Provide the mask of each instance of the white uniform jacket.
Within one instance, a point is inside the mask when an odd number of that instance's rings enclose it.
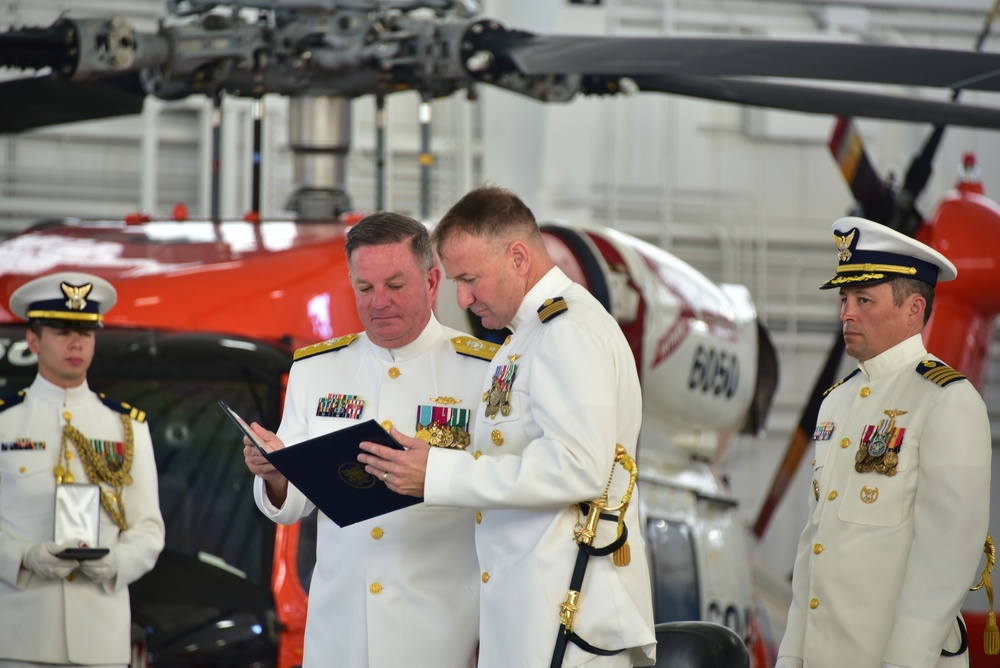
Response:
[[[914,668],[968,664],[967,655],[950,659],[941,656],[942,647],[953,651],[960,647],[956,619],[970,585],[974,584],[987,530],[990,501],[991,442],[986,405],[970,382],[927,353],[919,334],[858,366],[859,370],[831,389],[820,408],[814,437],[815,455],[809,501],[809,520],[800,538],[793,574],[793,599],[778,656],[802,659],[806,668],[879,668],[884,665]],[[890,476],[875,470],[857,472],[855,465],[861,442],[877,443],[880,437],[898,445],[896,473]]]
[[[509,327],[513,332],[494,358],[478,404],[479,422],[473,440],[476,459],[432,449],[426,474],[425,501],[429,504],[460,505],[477,509],[476,540],[482,583],[480,668],[536,668],[549,665],[560,625],[560,604],[565,601],[578,551],[573,532],[579,518],[573,504],[601,498],[611,474],[616,442],[622,444],[634,458],[641,419],[641,396],[635,361],[619,326],[587,290],[571,281],[560,269],[552,269],[525,297]],[[634,495],[626,515],[632,563],[625,567],[614,567],[611,557],[590,557],[573,630],[590,645],[609,650],[626,648],[636,665],[652,665],[655,652],[650,578],[638,512],[639,500]],[[494,375],[511,378],[510,411],[486,418],[487,398]],[[601,520],[594,546],[611,544],[617,534],[617,523]],[[609,496],[610,504],[618,503],[629,476],[617,465]],[[563,665],[579,666],[594,657],[570,643]]]
[[[319,513],[315,569],[311,579],[304,647],[304,667],[383,668],[466,668],[473,666],[478,636],[478,570],[475,557],[473,513],[469,509],[429,508],[420,504],[343,528]],[[413,343],[393,351],[377,347],[363,334],[348,344],[296,361],[291,367],[282,421],[277,433],[287,446],[372,418],[412,436],[416,433],[419,405],[467,409],[473,419],[488,360],[457,353],[451,338],[465,335],[432,319]],[[292,484],[280,510],[268,501],[260,478],[255,481],[255,500],[264,513],[278,523],[292,524],[315,508]],[[356,396],[364,402],[360,415],[350,418],[317,416],[319,399],[342,394]],[[472,460],[468,451],[453,450],[453,454]]]
[[[105,584],[96,584],[78,570],[63,580],[43,579],[20,567],[25,552],[31,544],[53,541],[55,509],[55,468],[59,463],[64,411],[71,412],[71,424],[89,439],[123,443],[124,431],[120,415],[130,407],[118,403],[120,411],[111,408],[85,384],[67,391],[38,376],[22,396],[0,407],[0,630],[0,658],[56,664],[128,664],[131,654],[131,621],[128,585],[153,568],[164,545],[164,526],[159,507],[157,472],[148,425],[133,419],[134,457],[131,468],[132,484],[124,487],[123,498],[128,529],[123,532],[103,508],[100,513],[100,545],[113,549],[118,567],[118,575]],[[66,445],[73,456],[69,468],[77,484],[89,482],[73,443]]]

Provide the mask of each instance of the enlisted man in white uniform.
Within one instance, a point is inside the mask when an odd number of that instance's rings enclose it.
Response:
[[[477,408],[480,420],[473,441],[475,459],[424,447],[412,439],[400,439],[410,450],[401,452],[366,443],[361,457],[370,472],[386,476],[390,489],[425,497],[426,503],[463,506],[477,510],[476,544],[481,572],[480,668],[536,668],[550,665],[578,549],[573,531],[583,519],[576,505],[600,498],[612,474],[617,443],[634,456],[641,419],[640,387],[634,358],[618,324],[586,289],[572,282],[550,259],[532,212],[516,195],[500,188],[484,187],[468,192],[442,219],[433,235],[447,276],[456,281],[459,305],[481,317],[485,327],[512,331],[488,369]],[[631,560],[590,556],[571,630],[589,646],[617,654],[594,654],[571,641],[560,665],[599,668],[653,664],[655,651],[650,577],[638,514],[638,501],[634,496],[624,517]],[[609,545],[617,536],[618,522],[600,521],[594,547]],[[609,508],[622,498],[628,479],[619,466],[608,492]]]
[[[90,390],[86,376],[95,352],[95,331],[118,297],[112,285],[100,277],[79,273],[59,273],[38,278],[18,288],[10,297],[10,312],[28,321],[27,344],[38,359],[38,374],[30,387],[0,399],[0,668],[65,665],[126,666],[131,658],[131,621],[128,585],[152,569],[164,545],[164,526],[159,507],[157,475],[149,429],[143,412]],[[57,513],[61,523],[68,516],[56,510],[57,487],[64,486],[63,492],[82,489],[87,484],[98,485],[102,494],[92,496],[94,516],[99,513],[97,544],[82,545],[54,535]],[[108,548],[106,556],[81,560],[56,556],[67,548]]]
[[[808,496],[809,519],[799,541],[793,576],[793,598],[777,664],[779,668],[878,668],[894,666],[920,668],[969,665],[960,611],[969,586],[975,582],[988,526],[991,460],[991,440],[985,404],[971,382],[925,349],[920,334],[931,312],[935,283],[956,278],[955,266],[936,250],[872,221],[853,217],[837,220],[832,229],[840,257],[835,276],[820,287],[840,290],[842,327],[847,353],[858,361],[858,369],[829,390],[820,408],[814,438],[813,476]]]
[[[373,418],[402,434],[420,435],[432,444],[468,460],[482,376],[497,346],[441,325],[431,312],[441,280],[427,230],[418,222],[399,214],[379,213],[367,217],[349,231],[345,248],[358,311],[365,331],[298,350],[290,372],[283,417],[276,436],[252,424],[270,449],[292,444]],[[321,513],[318,518],[317,557],[310,587],[304,650],[304,668],[335,666],[346,668],[467,668],[474,666],[478,635],[479,575],[474,548],[474,513],[469,509],[429,508],[420,504],[342,528]],[[255,479],[255,499],[262,512],[276,522],[290,524],[312,512],[314,506],[251,446],[243,450]]]

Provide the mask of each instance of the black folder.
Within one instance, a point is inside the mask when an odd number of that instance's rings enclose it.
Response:
[[[223,402],[218,402],[223,409],[272,465],[338,526],[344,527],[420,503],[423,498],[398,494],[390,490],[382,481],[367,473],[357,457],[360,452],[359,444],[363,441],[370,441],[402,450],[402,446],[372,419],[273,451],[264,448],[246,422]]]

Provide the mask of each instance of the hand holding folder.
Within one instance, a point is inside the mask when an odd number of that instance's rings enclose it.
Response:
[[[420,503],[422,498],[400,495],[391,491],[379,480],[367,473],[357,458],[360,451],[358,444],[363,441],[370,441],[398,449],[404,448],[374,420],[369,420],[274,451],[267,450],[247,423],[221,400],[221,407],[262,455],[320,510],[339,526],[343,527]]]

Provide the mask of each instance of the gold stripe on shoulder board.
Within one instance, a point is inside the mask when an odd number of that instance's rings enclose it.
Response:
[[[458,336],[452,338],[451,341],[457,353],[482,359],[487,361],[491,361],[501,346],[484,340],[469,336]]]
[[[538,310],[538,315],[541,322],[545,323],[568,310],[568,306],[562,296],[559,297],[547,299]]]
[[[923,360],[917,366],[916,371],[929,380],[942,387],[954,382],[966,379],[964,375],[943,363],[932,360]]]
[[[146,420],[146,412],[125,402],[109,397],[102,393],[98,393],[98,396],[106,406],[122,414],[128,415],[131,419],[141,423]]]
[[[293,361],[298,361],[302,359],[326,352],[343,348],[349,345],[361,335],[354,333],[325,341],[300,348],[296,350],[293,357]]]

